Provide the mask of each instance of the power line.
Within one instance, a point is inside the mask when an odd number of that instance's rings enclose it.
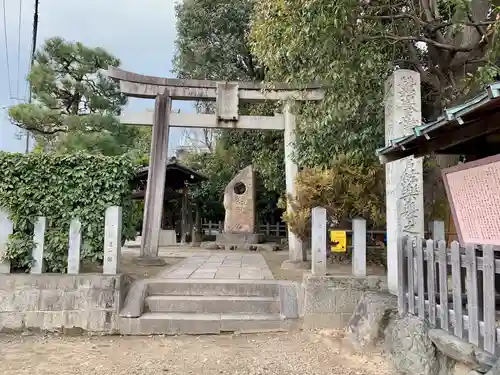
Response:
[[[20,76],[20,72],[21,50],[21,35],[22,13],[22,0],[19,0],[19,6],[18,27],[18,36],[17,55],[18,53],[17,60],[17,82],[16,93],[16,97],[19,97],[19,90],[21,78]]]
[[[9,60],[8,45],[7,28],[6,9],[6,0],[2,0],[3,6],[3,10],[4,30],[4,36],[6,55],[6,59],[7,75],[8,79],[9,97],[12,97],[12,89],[11,85],[10,66]]]

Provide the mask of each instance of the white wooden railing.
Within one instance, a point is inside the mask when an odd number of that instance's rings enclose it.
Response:
[[[106,208],[105,215],[104,251],[103,270],[103,274],[113,275],[117,274],[119,266],[121,249],[122,217],[122,207],[114,206]],[[76,218],[71,220],[69,232],[67,274],[80,274],[80,252],[82,240],[81,231],[81,222]],[[43,264],[46,222],[46,217],[38,217],[34,226],[33,238],[35,245],[32,252],[33,264],[30,270],[30,274],[41,274],[43,271]],[[13,226],[5,210],[0,208],[0,274],[10,273],[10,263],[3,258],[6,250],[9,237],[13,230]]]
[[[417,237],[404,237],[400,239],[398,253],[398,278],[400,282],[398,289],[398,309],[400,313],[409,313],[427,319],[432,326],[451,332],[456,336],[477,346],[494,355],[500,343],[500,330],[497,325],[495,278],[500,272],[500,260],[495,258],[495,248],[490,245],[480,246],[469,244],[463,248],[454,240],[448,249],[445,241],[423,240]],[[450,288],[452,300],[450,305]]]

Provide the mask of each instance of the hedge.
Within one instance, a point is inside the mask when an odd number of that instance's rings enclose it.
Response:
[[[123,207],[123,239],[134,237],[135,227],[130,182],[136,169],[131,159],[125,156],[117,157],[107,157],[80,153],[63,155],[48,153],[37,153],[23,154],[0,152],[0,206],[7,211],[14,227],[14,232],[10,237],[5,256],[11,263],[11,268],[19,270],[29,270],[32,263],[31,255],[34,244],[32,240],[33,226],[38,216],[44,216],[48,219],[45,237],[44,260],[47,272],[66,272],[67,260],[69,224],[72,218],[78,218],[82,225],[82,238],[81,259],[96,262],[103,259],[104,223],[105,209],[113,204]]]

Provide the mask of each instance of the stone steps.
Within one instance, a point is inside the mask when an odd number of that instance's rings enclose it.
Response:
[[[272,297],[224,296],[176,296],[154,295],[146,297],[145,301],[148,311],[153,312],[205,313],[243,313],[280,314],[280,309],[279,302],[276,298]]]
[[[224,332],[256,332],[285,331],[294,328],[298,320],[298,302],[297,285],[291,282],[271,280],[245,280],[147,279],[134,282],[125,300],[125,305],[120,314],[120,333],[128,335],[175,334],[218,334]]]
[[[120,321],[120,333],[126,335],[143,335],[164,334],[168,335],[185,334],[220,334],[226,332],[244,333],[265,332],[274,332],[287,331],[295,327],[296,322],[292,320],[285,320],[278,314],[211,314],[189,313],[144,313],[138,318],[122,318]]]
[[[238,296],[271,297],[278,297],[279,292],[277,283],[273,280],[231,280],[213,279],[209,280],[185,279],[180,280],[172,279],[156,279],[148,283],[148,295],[155,295],[186,296]]]

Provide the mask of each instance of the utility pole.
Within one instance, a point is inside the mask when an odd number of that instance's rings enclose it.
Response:
[[[37,42],[38,22],[39,0],[35,0],[34,7],[33,23],[32,38],[32,44],[30,64],[30,71],[33,66],[35,57],[36,47]],[[25,152],[28,153],[29,151],[29,141],[30,135],[29,131],[26,131],[26,145]],[[29,92],[28,103],[32,103],[32,95],[31,84],[29,81]]]

